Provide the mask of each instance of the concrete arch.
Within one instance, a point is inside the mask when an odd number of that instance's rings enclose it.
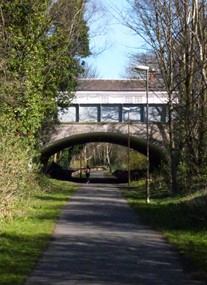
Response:
[[[127,147],[128,145],[128,135],[119,133],[99,132],[95,132],[91,133],[85,133],[69,136],[59,140],[55,141],[44,147],[41,151],[41,162],[46,163],[50,157],[50,156],[59,151],[68,147],[79,144],[83,144],[93,142],[106,142],[121,145]],[[166,161],[166,157],[165,153],[161,147],[153,144],[149,142],[149,161],[152,168],[156,167],[160,165],[161,161]],[[135,150],[145,155],[146,155],[147,143],[145,139],[133,136],[130,136],[130,148]]]

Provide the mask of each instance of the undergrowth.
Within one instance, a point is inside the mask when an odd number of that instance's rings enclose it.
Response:
[[[12,133],[4,133],[0,130],[0,193],[0,220],[5,219],[9,219],[14,213],[14,209],[23,199],[26,204],[26,197],[28,200],[30,196],[33,189],[40,190],[41,188],[38,181],[37,177],[38,169],[38,165],[32,162],[31,158],[35,156],[35,154],[31,147],[27,145],[25,139],[19,137]],[[21,211],[20,209],[17,211]]]

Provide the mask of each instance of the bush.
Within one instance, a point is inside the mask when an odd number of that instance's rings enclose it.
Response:
[[[34,154],[31,149],[26,142],[26,141],[18,137],[11,133],[10,134],[1,132],[0,135],[1,138],[0,143],[0,178],[1,176],[0,185],[0,218],[4,217],[9,215],[11,210],[17,201],[19,202],[23,197],[29,197],[31,190],[38,187],[38,184],[36,179],[37,167],[32,164],[32,158]]]

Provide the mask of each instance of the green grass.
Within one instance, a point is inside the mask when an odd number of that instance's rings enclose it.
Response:
[[[60,211],[67,202],[69,198],[76,188],[68,182],[51,180],[47,191],[43,193],[35,193],[29,200],[25,201],[25,206],[22,200],[15,210],[15,217],[13,217],[7,221],[0,221],[0,284],[5,285],[16,285],[21,284],[28,274],[48,242],[54,229],[55,224]],[[24,210],[21,209],[22,206]]]
[[[175,246],[182,257],[187,270],[197,277],[206,280],[207,276],[207,192],[200,192],[186,196],[171,196],[166,191],[162,191],[151,193],[151,200],[150,204],[146,204],[144,184],[140,182],[140,183],[122,192],[127,197],[129,202],[144,222],[163,232],[167,239]]]

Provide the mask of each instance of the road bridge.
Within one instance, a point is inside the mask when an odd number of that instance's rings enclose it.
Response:
[[[130,139],[130,147],[146,155],[146,137],[147,131],[146,127],[147,117],[147,105],[145,83],[143,80],[94,80],[83,79],[79,81],[78,88],[69,107],[59,111],[59,118],[60,124],[57,125],[48,143],[42,151],[42,156],[46,159],[55,152],[75,144],[82,144],[92,142],[106,142],[129,146],[129,137]],[[168,97],[166,91],[156,91],[152,87],[148,93],[148,117],[149,129],[150,157],[150,162],[159,162],[163,157],[163,141],[167,139],[166,124],[168,120],[167,109]]]

